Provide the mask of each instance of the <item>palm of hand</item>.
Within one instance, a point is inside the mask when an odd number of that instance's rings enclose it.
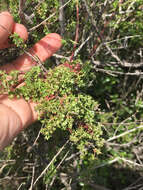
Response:
[[[35,105],[35,103],[31,101],[27,102],[23,99],[9,99],[7,95],[0,95],[0,149],[2,149],[11,142],[14,137],[22,130],[37,119],[37,114],[34,109]],[[15,23],[14,22],[12,17],[8,12],[4,12],[0,14],[0,48],[1,49],[8,47],[9,47],[8,40],[9,33],[14,32],[18,33],[20,37],[26,40],[28,36],[26,28],[22,25]],[[30,53],[35,54],[39,57],[42,62],[48,58],[61,47],[61,39],[59,35],[57,34],[49,34],[33,46],[34,47],[29,50]],[[17,59],[11,63],[4,66],[0,67],[0,70],[5,70],[8,72],[12,70],[16,70],[25,71],[29,70],[35,63],[28,55],[24,54]]]

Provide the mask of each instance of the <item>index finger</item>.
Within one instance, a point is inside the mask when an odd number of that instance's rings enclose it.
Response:
[[[62,44],[61,43],[61,39],[60,35],[59,35],[55,33],[51,33],[49,34],[43,38],[38,42],[28,51],[31,56],[29,56],[28,54],[24,53],[24,54],[20,56],[15,60],[11,63],[4,65],[0,67],[1,70],[6,70],[8,72],[12,71],[12,70],[27,71],[31,69],[31,67],[35,66],[36,64],[36,62],[32,59],[31,55],[32,56],[35,56],[39,58],[42,62],[46,60],[46,59],[50,57],[58,50],[59,50]]]
[[[14,22],[12,15],[8,12],[3,12],[1,13],[0,14],[0,44],[2,44],[7,41],[8,37],[11,33],[13,28]]]

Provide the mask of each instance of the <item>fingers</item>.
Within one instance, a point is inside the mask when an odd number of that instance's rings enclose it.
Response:
[[[35,104],[29,103],[22,98],[18,99],[17,98],[9,99],[8,95],[4,95],[0,97],[0,103],[8,107],[14,111],[19,117],[21,121],[21,127],[24,128],[31,124],[33,122],[37,119],[37,114],[34,110],[33,112],[34,105],[37,105]]]
[[[4,69],[9,72],[9,71],[14,70],[20,70],[25,71],[29,70],[32,66],[36,64],[36,63],[31,57],[36,55],[42,62],[46,60],[48,58],[54,53],[61,47],[61,38],[58,34],[52,33],[53,34],[49,34],[42,39],[32,47],[29,51],[29,53],[33,56],[30,56],[26,54],[24,54],[17,59],[13,62],[12,63],[2,67],[0,69]],[[25,40],[28,38],[28,34],[27,30],[23,25],[16,23],[14,23],[12,15],[8,12],[2,12],[0,15],[0,49],[5,48],[10,46],[8,42],[8,36],[12,33],[16,32],[19,36]]]
[[[13,110],[9,107],[5,105],[1,104],[0,105],[0,124],[1,122],[0,129],[0,150],[1,150],[10,143],[17,134],[20,133],[23,128],[22,129],[22,124],[20,119],[19,117],[14,110]]]
[[[46,60],[48,58],[54,53],[61,47],[61,38],[58,34],[52,33],[50,34],[49,34],[43,38],[32,47],[29,51],[29,53],[33,56],[35,56],[36,55],[42,62]],[[12,63],[17,70],[26,71],[30,69],[30,68],[36,64],[36,63],[29,55],[25,54],[21,56],[18,59],[13,62]]]
[[[26,28],[23,25],[16,23],[15,24],[12,16],[9,12],[3,12],[1,13],[0,14],[0,49],[3,49],[11,46],[8,42],[8,38],[10,34],[15,32],[16,33],[25,41],[26,41],[28,37],[28,33]]]
[[[4,97],[0,97],[0,150],[1,150],[10,143],[13,139],[15,137],[24,129],[34,122],[35,121],[37,120],[38,116],[34,108],[35,108],[36,104],[32,102],[27,102],[23,99],[9,99],[8,96],[2,96]]]
[[[23,25],[18,23],[14,23],[13,30],[12,28],[12,33],[16,32],[14,33],[17,33],[25,42],[28,38],[28,33],[26,27]]]
[[[29,51],[29,53],[33,56],[35,56],[36,55],[42,62],[46,60],[48,58],[54,53],[61,47],[61,38],[58,34],[54,33],[50,33],[52,34],[49,34],[43,38],[32,47]],[[5,65],[2,67],[0,69],[5,70],[8,72],[10,72],[12,70],[16,70],[25,71],[29,70],[32,66],[36,65],[36,63],[32,58],[32,57],[26,54],[24,54],[22,55],[10,64]]]
[[[0,13],[0,44],[3,44],[8,38],[8,37],[12,31],[14,23],[12,15],[8,12],[4,12]]]

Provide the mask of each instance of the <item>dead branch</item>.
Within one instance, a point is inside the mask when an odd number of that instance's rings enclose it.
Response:
[[[67,140],[65,144],[61,147],[57,153],[52,159],[51,161],[47,166],[37,178],[33,184],[33,186],[35,186],[37,182],[38,182],[41,177],[43,177],[43,176],[51,165],[59,155],[63,150],[65,147],[69,142],[69,140]]]

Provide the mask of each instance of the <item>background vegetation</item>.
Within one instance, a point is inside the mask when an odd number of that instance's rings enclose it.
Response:
[[[66,189],[89,190],[130,190],[141,189],[143,186],[143,127],[142,123],[143,111],[143,68],[143,0],[67,0],[5,0],[0,3],[1,11],[5,9],[10,11],[14,17],[15,21],[23,24],[27,27],[29,34],[29,39],[24,47],[16,36],[12,37],[17,47],[1,50],[1,64],[8,62],[14,59],[25,50],[47,34],[53,32],[57,32],[62,36],[63,42],[62,48],[47,61],[43,63],[44,71],[38,67],[33,68],[25,77],[27,87],[23,87],[19,90],[11,91],[11,82],[5,84],[5,78],[1,78],[3,86],[3,90],[7,92],[11,95],[21,95],[28,100],[30,98],[40,102],[38,109],[44,111],[44,116],[40,118],[38,122],[24,131],[14,140],[10,146],[0,153],[0,188],[6,190],[19,189],[37,190],[41,189],[62,190]],[[18,73],[11,74],[15,83]],[[47,72],[45,82],[45,68]],[[0,75],[6,77],[5,72]],[[47,86],[49,79],[51,84]],[[42,88],[38,89],[39,83]]]

